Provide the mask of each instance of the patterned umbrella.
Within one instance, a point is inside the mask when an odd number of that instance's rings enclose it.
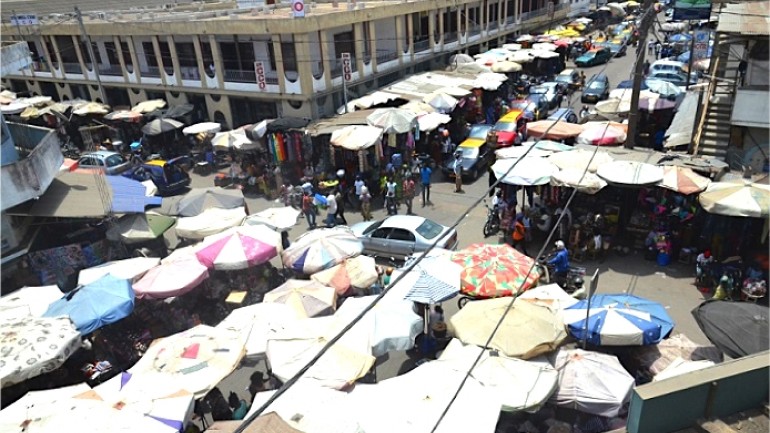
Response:
[[[143,118],[143,114],[138,112],[122,110],[118,110],[107,114],[104,118],[107,120],[119,121],[118,120],[129,122],[139,122]]]
[[[208,269],[198,261],[193,255],[188,257],[176,259],[162,264],[152,269],[133,285],[134,292],[138,298],[163,299],[181,295],[190,291],[199,285],[209,277]]]
[[[201,244],[196,252],[196,257],[206,267],[221,270],[231,270],[244,269],[266,262],[276,256],[281,248],[281,237],[278,233],[264,225],[234,227],[218,234],[207,237]]]
[[[443,256],[427,256],[411,271],[418,275],[416,281],[411,284],[411,288],[404,297],[404,299],[425,304],[437,304],[443,302],[456,296],[460,289],[461,283],[461,274],[463,270],[461,266],[453,262],[449,257]]]
[[[704,192],[699,195],[699,202],[708,213],[731,216],[741,216],[761,218],[770,215],[770,187],[767,183],[751,182],[742,178],[734,181],[716,182],[711,183]]]
[[[685,167],[675,166],[663,166],[663,180],[658,184],[662,187],[684,194],[689,194],[698,193],[706,189],[710,183],[709,179],[696,173],[691,169]]]
[[[285,207],[270,208],[265,210],[248,216],[243,223],[244,226],[255,225],[265,225],[277,231],[287,231],[297,224],[297,219],[301,212],[290,206]]]
[[[351,287],[362,288],[367,288],[376,282],[378,275],[374,258],[363,255],[359,255],[331,268],[319,272],[312,275],[311,279],[320,283],[334,288],[338,294],[342,295],[348,292]]]
[[[524,255],[507,244],[492,245],[486,244],[474,244],[451,255],[452,260],[464,267],[461,273],[461,292],[473,296],[490,298],[513,295],[526,290],[535,285],[540,276],[538,272],[534,271],[525,279],[529,270],[535,263],[534,259]]]
[[[283,303],[291,307],[296,311],[299,317],[311,317],[327,315],[334,312],[336,305],[336,292],[333,288],[314,281],[289,279],[282,285],[265,294],[263,302]]]
[[[312,274],[331,267],[342,262],[348,258],[358,256],[363,250],[363,246],[350,229],[343,227],[313,230],[302,235],[288,248],[282,252],[281,256],[284,265],[298,272]]]
[[[595,153],[584,149],[577,149],[573,151],[557,153],[547,157],[552,163],[562,170],[573,168],[578,169],[582,172],[587,165],[590,172],[596,172],[601,165],[614,161],[614,158],[607,152],[600,150]]]

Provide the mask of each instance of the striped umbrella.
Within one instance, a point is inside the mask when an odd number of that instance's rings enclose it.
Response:
[[[292,245],[281,253],[283,264],[293,270],[307,274],[312,274],[343,262],[345,259],[359,255],[363,250],[363,246],[350,229],[345,227],[337,227],[337,228],[313,230],[300,236]]]
[[[411,271],[418,275],[410,291],[406,294],[405,299],[425,304],[437,304],[452,298],[457,295],[460,289],[460,278],[462,267],[448,258],[443,256],[427,256]]]
[[[275,231],[264,225],[256,225],[254,226],[241,226],[232,228],[220,233],[207,237],[195,253],[199,261],[207,267],[222,270],[231,270],[244,269],[266,262],[276,256],[281,248],[281,236]]]
[[[536,263],[533,259],[519,252],[507,244],[492,245],[479,243],[470,246],[453,254],[450,259],[463,267],[461,274],[461,292],[472,296],[488,298],[510,296],[535,286],[540,275],[537,271],[533,271],[527,275],[530,269]]]
[[[740,216],[761,218],[770,215],[770,187],[767,183],[753,182],[743,179],[739,179],[734,181],[714,182],[709,185],[706,190],[699,195],[699,201],[702,207],[710,213],[731,216]]]
[[[305,280],[289,279],[282,285],[265,294],[263,302],[282,303],[287,305],[297,312],[298,317],[313,317],[327,315],[333,313],[336,307],[336,300],[337,296],[336,292],[333,288],[314,281]]]
[[[709,179],[696,173],[691,169],[685,167],[675,166],[663,166],[663,179],[660,181],[659,186],[675,191],[682,194],[691,194],[703,191],[710,183]]]

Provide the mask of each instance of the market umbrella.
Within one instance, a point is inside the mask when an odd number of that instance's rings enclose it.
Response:
[[[695,173],[692,169],[679,166],[663,166],[663,179],[660,181],[659,186],[687,195],[700,192],[706,189],[710,183],[710,179]]]
[[[498,353],[473,345],[466,345],[457,339],[452,339],[443,351],[437,361],[446,364],[463,372],[468,371],[482,351],[480,360],[472,370],[472,377],[483,385],[486,392],[495,395],[502,403],[502,410],[508,412],[526,411],[532,413],[537,412],[553,393],[556,389],[558,384],[558,373],[545,358],[527,361],[515,358],[507,357]]]
[[[502,148],[495,151],[495,155],[500,159],[513,159],[525,157],[525,153],[527,157],[546,157],[552,154],[552,152],[540,149],[532,145],[535,143],[529,143],[528,145],[512,146]]]
[[[181,216],[186,217],[195,216],[210,208],[231,209],[241,207],[245,205],[245,200],[242,191],[238,190],[231,190],[220,188],[196,188],[185,194],[177,204],[176,212]]]
[[[547,285],[537,286],[526,291],[518,295],[517,301],[524,301],[546,306],[550,307],[556,310],[560,311],[577,303],[578,300],[567,294],[558,284],[552,283]]]
[[[616,115],[629,113],[631,110],[631,102],[630,97],[626,97],[624,93],[622,98],[616,98],[610,97],[610,98],[596,103],[594,107],[597,113],[603,114]]]
[[[634,358],[643,367],[648,369],[655,375],[662,372],[672,364],[675,360],[680,359],[688,361],[696,361],[707,360],[713,363],[719,363],[723,361],[723,354],[719,349],[713,346],[706,346],[698,344],[689,339],[685,334],[679,333],[661,341],[658,345],[640,346],[634,353]]]
[[[90,115],[92,114],[101,115],[105,115],[109,113],[109,107],[103,104],[95,102],[89,102],[79,106],[73,110],[73,114],[80,116]]]
[[[626,141],[627,135],[622,129],[612,126],[592,125],[587,127],[577,136],[576,141],[577,144],[583,144],[601,146],[616,145],[621,144]]]
[[[529,34],[525,34],[518,37],[517,38],[515,41],[516,43],[535,41],[535,37]]]
[[[92,283],[79,287],[69,292],[59,299],[51,304],[43,316],[48,317],[69,316],[81,334],[86,335],[106,325],[119,321],[130,314],[134,306],[134,293],[128,280],[115,277],[111,275],[107,275]]]
[[[679,87],[670,82],[662,80],[656,80],[646,80],[645,82],[649,91],[660,95],[663,97],[670,97],[675,98],[682,94],[683,92]]]
[[[615,356],[598,352],[586,351],[579,349],[561,349],[555,358],[554,366],[559,373],[559,385],[551,400],[555,405],[575,409],[585,413],[608,417],[615,417],[629,400],[634,383],[634,379],[623,367]]]
[[[44,107],[52,104],[52,97],[48,96],[33,96],[31,97],[18,99],[18,101],[22,101],[29,106]]]
[[[418,117],[427,114],[431,113],[435,113],[436,111],[432,106],[424,102],[417,100],[413,100],[401,106],[400,108],[414,112]]]
[[[699,203],[707,212],[720,215],[765,218],[770,216],[770,186],[766,183],[754,182],[744,179],[709,183],[705,191],[701,192],[698,197]]]
[[[257,123],[243,126],[239,128],[244,130],[249,134],[251,139],[258,139],[263,137],[267,132],[267,125],[275,119],[265,119]]]
[[[104,118],[105,120],[118,121],[135,122],[139,122],[143,118],[143,114],[139,112],[124,110],[118,110],[107,114]]]
[[[556,350],[567,337],[559,312],[550,307],[517,300],[509,310],[489,344],[489,348],[499,350],[507,356],[527,359]],[[471,301],[450,318],[449,322],[456,337],[466,343],[484,346],[511,302],[511,297]]]
[[[663,168],[655,165],[630,161],[613,161],[600,166],[597,171],[597,175],[611,184],[633,186],[654,184],[660,182],[663,178]]]
[[[447,114],[434,112],[418,116],[418,124],[420,131],[426,132],[435,130],[440,126],[448,123],[453,119]]]
[[[68,317],[61,316],[57,317],[16,317],[0,315],[0,380],[3,388],[57,369],[81,346],[81,335]]]
[[[583,149],[577,149],[570,152],[557,153],[548,157],[549,160],[561,170],[572,169],[576,169],[584,171],[587,166],[589,171],[595,173],[600,166],[614,161],[614,158],[608,153],[599,149],[596,152]]]
[[[605,5],[611,10],[611,14],[615,16],[623,16],[627,13],[626,12],[624,7],[617,3],[609,3]]]
[[[483,72],[477,75],[477,76],[470,85],[474,88],[478,88],[483,90],[492,91],[496,91],[500,86],[504,82],[508,79],[507,75],[499,73],[489,72]]]
[[[141,113],[149,113],[164,107],[166,106],[166,102],[161,99],[156,99],[154,100],[150,100],[142,102],[132,107],[130,111]]]
[[[267,344],[267,355],[274,375],[284,382],[298,373],[347,323],[334,317],[300,319],[270,333]],[[368,330],[362,327],[353,327],[325,353],[303,376],[303,381],[313,382],[330,388],[341,389],[351,384],[368,373],[376,360],[371,354],[371,346]]]
[[[172,106],[164,110],[159,109],[152,112],[150,116],[170,118],[180,120],[178,119],[183,118],[191,113],[196,108],[191,104],[181,104],[179,105]]]
[[[183,430],[190,420],[193,412],[194,400],[192,393],[184,389],[184,384],[177,382],[170,377],[158,374],[134,374],[127,372],[121,372],[120,374],[75,397],[81,399],[91,399],[104,402],[111,406],[127,412],[134,412],[139,415],[147,417],[167,425],[179,431]]]
[[[450,66],[467,63],[472,63],[475,61],[472,56],[463,53],[459,53],[454,55],[450,56],[448,63],[449,67]]]
[[[5,115],[10,115],[19,114],[25,111],[30,106],[22,101],[15,101],[8,104],[0,106],[0,112]]]
[[[128,372],[134,374],[161,374],[175,380],[186,390],[193,393],[196,399],[202,398],[237,367],[244,354],[245,335],[204,325],[199,325],[185,331],[153,341],[144,355]]]
[[[176,219],[172,217],[150,213],[143,213],[141,214],[130,214],[124,215],[118,218],[115,223],[107,232],[107,239],[115,241],[120,241],[126,244],[140,243],[150,241],[159,237],[174,225]]]
[[[461,291],[465,294],[481,297],[493,297],[510,296],[529,289],[535,285],[539,277],[539,273],[535,269],[526,276],[535,263],[534,259],[528,257],[506,244],[494,245],[479,243],[453,253],[451,259],[462,266],[461,279]]]
[[[651,112],[658,111],[675,109],[677,105],[676,101],[665,98],[660,96],[656,96],[652,97],[648,96],[649,97],[644,97],[639,100],[639,109]]]
[[[59,288],[55,285],[46,286],[32,287],[26,286],[12,292],[6,294],[0,297],[0,317],[7,317],[11,316],[17,318],[30,316],[35,317],[41,317],[48,308],[51,303],[61,298],[63,294]]]
[[[525,157],[520,159],[502,159],[495,162],[491,167],[496,176],[502,183],[526,186],[541,185],[549,183],[551,178],[559,169],[547,159],[538,157]],[[512,170],[510,166],[514,166]]]
[[[738,358],[768,350],[769,346],[768,307],[753,303],[745,302],[713,301],[707,301],[692,310],[692,315],[707,338],[719,349],[732,358]]]
[[[243,226],[231,228],[217,234],[206,237],[196,250],[196,257],[204,266],[219,270],[233,270],[244,269],[264,263],[277,256],[282,247],[281,235],[263,224],[255,226]]]
[[[486,72],[490,70],[489,68],[479,64],[474,62],[475,63],[469,63],[459,64],[454,66],[450,66],[450,70],[457,73],[461,74],[472,75],[474,76],[480,73]]]
[[[348,227],[336,227],[313,230],[302,235],[288,248],[284,250],[281,254],[283,264],[295,271],[307,274],[312,274],[340,263],[348,258],[358,256],[363,250],[363,245]]]
[[[263,432],[274,433],[304,433],[293,427],[275,412],[269,412],[258,417],[243,430],[244,433],[259,433]],[[206,433],[234,433],[241,425],[243,421],[216,421],[206,427]]]
[[[268,302],[263,302],[235,309],[215,327],[248,335],[245,347],[245,357],[260,358],[265,356],[267,344],[267,336],[271,330],[280,328],[291,322],[303,318],[294,309],[285,304]]]
[[[355,257],[347,259],[341,263],[330,268],[323,270],[312,275],[311,279],[327,286],[333,287],[339,295],[343,295],[353,288],[367,289],[377,281],[378,275],[374,258],[364,255],[360,255]]]
[[[144,257],[136,257],[125,259],[107,262],[101,265],[80,270],[78,276],[78,284],[83,285],[90,284],[98,280],[106,275],[111,275],[119,279],[124,279],[133,282],[137,281],[145,274],[160,263],[160,258]]]
[[[533,146],[537,149],[549,152],[550,154],[569,151],[576,150],[573,146],[568,145],[561,142],[544,139],[537,139],[533,141],[527,141],[522,144],[522,146]]]
[[[253,141],[246,135],[246,131],[242,130],[231,130],[233,131],[219,132],[211,139],[212,146],[217,149],[222,150],[235,149],[244,151],[253,150],[259,148],[260,144]]]
[[[595,194],[608,185],[607,182],[602,179],[594,173],[589,172],[576,168],[570,168],[558,171],[551,179],[551,184],[555,186],[562,186],[571,188],[575,188],[580,192],[588,194]]]
[[[371,147],[381,140],[383,133],[382,128],[366,125],[348,125],[332,132],[330,140],[330,144],[346,149],[356,151],[362,150]]]
[[[410,279],[410,288],[404,296],[404,299],[419,303],[428,304],[437,304],[450,299],[456,296],[460,290],[461,284],[461,275],[463,270],[462,266],[444,255],[437,255],[433,256],[426,256],[414,267],[410,273],[415,274],[417,277],[413,284]]]
[[[532,49],[535,50],[551,51],[555,51],[558,47],[555,44],[547,42],[539,42],[541,43],[536,43],[532,45]]]
[[[596,346],[635,346],[656,344],[669,335],[674,327],[674,323],[662,305],[656,302],[632,295],[620,294],[603,294],[595,295],[588,300],[583,300],[563,310],[564,322],[570,334],[579,340],[585,340],[589,343]]]
[[[176,235],[182,238],[199,240],[211,235],[219,233],[229,228],[240,226],[246,218],[246,212],[244,207],[237,207],[232,209],[210,208],[195,216],[187,217],[180,217],[177,222],[175,227]]]
[[[692,35],[683,33],[680,33],[669,36],[668,40],[672,43],[687,42],[691,40],[692,39]]]
[[[369,339],[371,346],[372,354],[376,357],[384,355],[391,351],[403,351],[411,349],[414,345],[415,339],[423,330],[423,319],[414,312],[414,306],[412,302],[401,299],[392,299],[387,301],[382,301],[377,304],[356,324],[354,328],[362,328],[369,333]],[[348,323],[376,300],[378,296],[348,297],[341,307],[335,312],[334,317],[343,322]]]
[[[392,134],[397,133],[405,133],[413,130],[417,123],[417,116],[413,112],[399,108],[381,108],[376,110],[367,117],[367,123],[371,126],[375,126],[383,129],[384,133]]]
[[[264,295],[263,303],[279,303],[288,305],[296,312],[299,317],[316,317],[330,314],[335,311],[337,294],[333,288],[314,281],[293,279],[289,279],[284,283]]]
[[[137,282],[132,286],[138,298],[164,299],[181,295],[190,291],[199,285],[209,277],[208,269],[192,256],[186,258],[170,261],[162,264],[150,270]]]
[[[492,72],[504,73],[519,72],[522,70],[522,66],[520,64],[510,61],[500,61],[493,64],[491,68]]]
[[[563,121],[541,120],[542,121],[529,122],[527,125],[527,134],[529,137],[544,138],[554,140],[560,140],[577,137],[584,130],[584,126]]]
[[[426,95],[423,99],[423,101],[433,107],[437,112],[442,113],[451,113],[457,105],[459,101],[455,97],[448,95],[444,93],[433,93]]]
[[[218,133],[221,129],[221,124],[216,122],[202,122],[185,127],[182,131],[184,135],[196,135],[200,133]]]
[[[244,226],[259,225],[264,225],[277,231],[287,231],[294,227],[301,212],[290,206],[271,208],[247,216],[243,223]]]
[[[142,132],[149,136],[155,136],[182,128],[184,124],[175,120],[166,118],[160,118],[153,120],[142,127]]]
[[[680,358],[676,358],[668,367],[653,377],[653,381],[658,381],[704,369],[717,365],[712,361],[708,360],[690,361]]]

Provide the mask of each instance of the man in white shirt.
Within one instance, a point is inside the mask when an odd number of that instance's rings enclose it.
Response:
[[[337,204],[335,196],[333,192],[326,197],[327,201],[327,216],[326,221],[327,227],[335,227],[336,223]]]
[[[462,186],[462,173],[463,169],[462,162],[462,153],[458,151],[455,153],[455,157],[453,169],[455,177],[456,190],[454,191],[457,193],[463,193]]]
[[[386,186],[386,206],[388,215],[393,215],[397,214],[397,207],[395,202],[396,198],[396,192],[397,184],[392,177],[389,177]]]
[[[362,179],[361,176],[357,176],[355,182],[354,181],[355,192],[355,196],[358,200],[362,194],[362,189],[365,185],[365,183]],[[360,198],[359,200],[359,208],[360,206]]]

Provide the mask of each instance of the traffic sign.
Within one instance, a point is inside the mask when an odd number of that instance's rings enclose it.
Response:
[[[256,80],[258,87],[261,91],[267,91],[266,77],[264,63],[260,61],[254,62],[254,67],[256,76]]]
[[[342,63],[342,71],[343,79],[346,83],[352,81],[352,73],[351,58],[350,53],[341,53]]]
[[[293,14],[294,18],[304,18],[305,16],[305,7],[304,0],[292,0],[292,4]]]

